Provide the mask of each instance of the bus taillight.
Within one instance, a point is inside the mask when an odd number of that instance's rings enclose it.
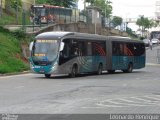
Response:
[[[45,17],[41,17],[41,21],[42,23],[46,23],[47,21],[46,17],[44,16]]]

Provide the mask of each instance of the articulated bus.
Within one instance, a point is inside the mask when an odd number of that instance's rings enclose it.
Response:
[[[145,46],[143,42],[125,37],[109,36],[105,36],[93,34],[80,33],[72,32],[45,32],[47,33],[42,33],[36,36],[34,42],[31,42],[30,46],[31,54],[30,61],[31,65],[31,69],[35,72],[40,74],[44,74],[48,78],[53,74],[67,74],[71,76],[69,77],[74,77],[79,74],[86,73],[95,73],[99,75],[102,74],[102,71],[108,71],[109,73],[113,73],[117,70],[120,70],[126,73],[131,73],[133,69],[139,69],[145,67]]]

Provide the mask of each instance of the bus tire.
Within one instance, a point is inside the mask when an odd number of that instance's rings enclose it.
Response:
[[[73,65],[71,72],[71,73],[68,75],[72,78],[76,77],[78,69],[77,65]]]
[[[99,64],[97,72],[98,75],[101,75],[102,74],[103,66],[102,64]]]
[[[51,74],[45,74],[46,79],[47,78],[50,78],[51,76]]]
[[[128,67],[126,70],[123,70],[124,73],[132,73],[133,69],[133,65],[134,64],[130,63],[129,62]]]
[[[115,72],[115,70],[107,70],[109,74],[114,74]]]

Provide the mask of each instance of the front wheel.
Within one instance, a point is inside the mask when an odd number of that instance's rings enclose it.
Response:
[[[45,74],[46,79],[47,78],[50,78],[51,76],[51,74]]]

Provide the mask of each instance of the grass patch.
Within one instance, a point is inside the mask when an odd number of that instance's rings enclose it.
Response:
[[[2,28],[0,28],[0,37],[1,35],[0,40],[0,72],[1,74],[5,73],[18,72],[26,70],[28,70],[29,66],[27,63],[23,62],[21,53],[20,40],[15,37],[12,33],[6,32],[8,30],[2,30]]]
[[[0,17],[0,25],[13,25],[17,24],[16,21],[16,17],[13,13],[12,16],[10,13],[10,15],[4,12],[3,13],[2,17]],[[26,24],[25,22],[26,25],[31,24],[30,21],[29,17],[30,19],[29,12],[25,12],[25,20]],[[18,25],[22,25],[22,18],[23,20],[22,16],[22,12],[19,12],[18,17]]]

